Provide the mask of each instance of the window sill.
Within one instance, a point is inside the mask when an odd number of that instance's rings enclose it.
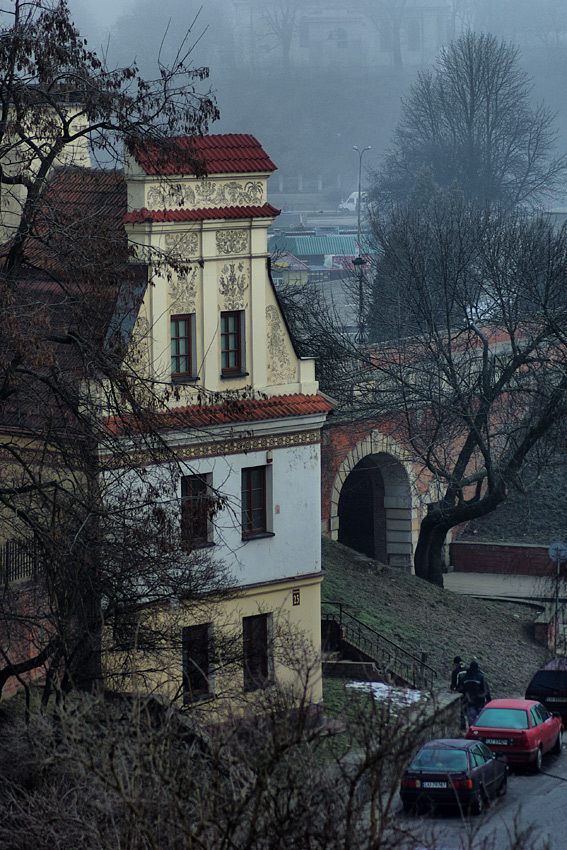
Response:
[[[205,692],[203,693],[186,693],[183,697],[183,701],[185,705],[194,705],[200,703],[211,701],[214,699],[214,694],[211,692]]]
[[[243,371],[245,372],[221,372],[220,377],[222,379],[240,378],[249,376],[249,372]]]
[[[200,376],[177,376],[171,375],[171,382],[176,385],[183,384],[192,384],[196,383],[200,381]]]
[[[276,534],[273,532],[264,531],[262,532],[253,533],[247,534],[242,534],[242,540],[246,542],[252,540],[269,538],[273,538]]]
[[[217,544],[213,541],[206,541],[208,542],[195,543],[188,547],[182,547],[182,551],[186,554],[190,554],[192,552],[196,550],[200,550],[212,548]]]
[[[262,681],[256,681],[245,683],[245,684],[243,689],[245,693],[251,693],[251,692],[267,690],[275,687],[275,678],[270,678]]]

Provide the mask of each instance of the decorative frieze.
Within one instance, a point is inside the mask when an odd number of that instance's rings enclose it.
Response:
[[[218,254],[230,254],[241,253],[247,250],[248,246],[248,232],[242,229],[232,230],[221,230],[216,232],[216,242]]]
[[[228,263],[223,266],[219,279],[219,289],[223,303],[219,305],[219,309],[230,310],[239,310],[245,308],[245,296],[248,286],[248,275],[247,270],[243,261],[238,263]]]
[[[196,233],[186,232],[184,233],[170,233],[166,234],[164,240],[166,252],[173,258],[178,259],[180,258],[187,259],[196,255],[198,251],[198,236]]]
[[[288,383],[294,380],[296,376],[294,367],[291,361],[286,343],[286,338],[279,313],[275,306],[270,305],[266,307],[267,332],[268,374],[268,385]]]
[[[195,312],[196,306],[196,272],[194,271],[187,275],[181,274],[177,275],[173,275],[169,283],[169,295],[172,310],[177,313],[190,313]]]
[[[319,428],[306,431],[276,435],[270,435],[241,438],[212,442],[199,442],[181,447],[175,450],[175,457],[179,460],[189,460],[271,450],[306,445],[319,444],[321,437]],[[157,462],[155,456],[148,452],[133,452],[129,456],[129,463],[135,466],[142,466]],[[119,458],[111,458],[102,460],[104,468],[116,468],[123,464]]]
[[[208,180],[199,180],[190,185],[178,184],[157,184],[150,187],[147,193],[147,204],[149,209],[165,209],[208,208],[232,206],[256,206],[264,203],[264,181],[239,181],[219,182]]]

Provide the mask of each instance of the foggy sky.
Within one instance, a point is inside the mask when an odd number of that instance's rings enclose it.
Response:
[[[380,156],[387,148],[400,113],[401,99],[408,93],[417,71],[416,67],[397,72],[388,69],[372,74],[345,61],[335,68],[322,69],[312,66],[283,71],[280,52],[275,48],[270,54],[270,66],[259,72],[240,55],[238,69],[231,54],[231,31],[226,12],[232,0],[68,0],[75,23],[88,39],[90,47],[106,54],[110,65],[138,62],[142,75],[155,76],[157,54],[161,47],[165,61],[171,59],[182,35],[201,6],[202,10],[192,36],[199,41],[192,57],[195,65],[208,65],[212,71],[209,84],[216,92],[222,120],[210,128],[211,132],[253,133],[260,141],[283,173],[301,170],[305,175],[325,172],[329,181],[341,175],[340,195],[345,199],[356,187],[357,161],[351,147],[372,145],[372,153],[365,158],[365,165],[376,168]],[[447,0],[449,6],[466,13],[460,24],[491,32],[521,46],[523,64],[533,81],[534,101],[545,101],[557,114],[560,152],[567,150],[567,112],[563,96],[567,86],[567,0],[512,0]],[[256,0],[256,10],[276,5],[276,0]],[[171,29],[162,45],[169,20]],[[337,191],[331,203],[338,203]]]

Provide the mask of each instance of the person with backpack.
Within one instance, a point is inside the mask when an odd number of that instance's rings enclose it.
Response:
[[[458,689],[463,695],[467,719],[469,726],[473,725],[481,710],[487,702],[491,700],[490,690],[486,678],[480,669],[477,660],[471,662],[465,673],[459,678]]]

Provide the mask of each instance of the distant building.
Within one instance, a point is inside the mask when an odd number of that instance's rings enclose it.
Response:
[[[287,67],[334,68],[340,63],[362,68],[419,66],[433,61],[441,47],[449,41],[455,26],[449,4],[443,0],[408,0],[404,4],[393,0],[376,0],[355,4],[341,0],[304,0],[297,2],[278,3],[274,0],[232,0],[233,21],[232,25],[236,62],[241,65],[251,63],[260,67],[277,63]]]

